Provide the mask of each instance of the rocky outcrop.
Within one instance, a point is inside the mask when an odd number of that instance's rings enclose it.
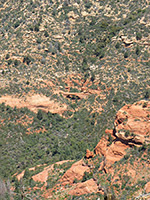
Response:
[[[47,185],[46,181],[47,181],[49,173],[54,169],[54,164],[51,165],[47,167],[45,167],[43,171],[33,176],[32,175],[32,179],[36,182],[46,183],[44,184]],[[70,160],[63,160],[65,161],[60,161],[55,163],[55,165],[62,165],[63,163],[70,162]]]
[[[88,171],[86,172],[90,171],[90,168],[85,164],[83,160],[81,160],[77,162],[72,165],[70,169],[66,171],[66,172],[60,180],[61,183],[62,181],[62,185],[72,184],[73,183],[75,179],[80,180],[81,180],[83,176],[85,171]]]
[[[115,136],[122,141],[130,145],[138,145],[146,143],[150,143],[150,102],[146,101],[141,101],[137,103],[135,103],[132,105],[126,105],[121,109],[118,112],[116,116],[115,123]]]
[[[141,101],[137,103],[135,103],[132,105],[126,105],[118,111],[114,124],[114,130],[110,130],[106,129],[105,133],[108,135],[111,135],[112,139],[113,139],[112,144],[109,145],[108,139],[106,138],[107,136],[102,137],[101,139],[95,148],[94,151],[96,155],[104,156],[107,164],[113,163],[123,158],[126,153],[125,150],[130,147],[128,146],[137,145],[142,145],[146,143],[150,143],[150,102],[146,101]]]
[[[112,164],[113,163],[116,161],[118,161],[122,158],[123,158],[126,153],[125,151],[128,147],[128,146],[120,141],[114,141],[107,149],[106,154],[106,158],[107,164],[110,163]]]
[[[145,185],[145,189],[146,193],[150,193],[150,182],[149,182]]]
[[[94,150],[95,154],[98,155],[103,156],[105,158],[106,162],[106,164],[111,163],[111,164],[115,162],[116,161],[120,160],[126,153],[125,154],[125,149],[129,147],[128,146],[120,141],[118,141],[114,140],[110,146],[108,146],[109,142],[108,141],[105,137],[102,137],[101,139]]]
[[[54,165],[50,165],[52,166],[49,166],[45,168],[44,169],[43,171],[33,176],[32,175],[32,179],[36,182],[46,183],[46,180],[47,182],[49,172],[53,170]]]
[[[91,157],[92,159],[95,155],[94,154],[98,155],[103,158],[99,164],[99,168],[98,171],[104,171],[105,174],[110,174],[108,173],[114,174],[113,163],[120,160],[124,157],[126,153],[126,149],[131,147],[131,145],[143,144],[149,141],[150,131],[150,102],[141,101],[132,105],[127,105],[118,111],[115,121],[114,126],[114,130],[110,130],[106,129],[105,134],[100,140],[94,150],[94,153],[87,149],[86,153],[86,157],[88,160],[88,164],[85,164],[83,160],[81,160],[73,164],[70,169],[66,171],[66,172],[63,176],[58,182],[63,186],[68,185],[72,186],[67,194],[74,195],[80,195],[94,192],[98,192],[98,187],[96,181],[94,181],[98,179],[91,179],[84,182],[76,183],[83,178],[85,172],[89,172],[95,168],[90,168],[90,165],[93,166]],[[126,175],[131,177],[136,178],[136,171],[130,167]],[[148,190],[149,184],[144,187]],[[113,182],[115,183],[116,178]],[[111,136],[111,141],[110,138],[110,134]]]
[[[98,155],[98,154],[101,155],[105,156],[106,154],[107,147],[108,141],[105,137],[102,137],[98,144],[97,145],[94,150],[95,154]]]
[[[86,151],[86,157],[87,159],[92,158],[94,157],[94,153],[88,149]]]
[[[72,11],[71,11],[67,14],[70,19],[75,20],[80,17]]]
[[[12,96],[4,96],[0,97],[0,103],[6,103],[4,104],[8,105],[12,107],[16,107],[19,108],[26,107],[32,111],[37,113],[39,109],[40,109],[46,112],[51,111],[49,112],[61,114],[68,109],[66,104],[61,104],[53,100],[50,100],[50,98],[43,95],[33,94],[34,95],[24,96],[24,98],[19,98]]]
[[[82,159],[71,166],[59,180],[54,187],[49,189],[45,192],[44,197],[47,199],[52,197],[54,190],[56,197],[55,199],[60,198],[56,195],[58,190],[62,196],[66,194],[71,195],[78,195],[76,196],[92,193],[104,192],[103,181],[107,181],[107,179],[111,174],[112,178],[110,183],[112,188],[116,184],[118,188],[123,182],[123,178],[127,179],[132,177],[133,183],[137,182],[140,176],[144,177],[147,172],[147,169],[149,169],[149,162],[146,162],[144,166],[145,168],[145,172],[142,164],[141,159],[132,161],[133,163],[128,162],[128,163],[118,167],[113,164],[117,161],[121,160],[126,154],[126,149],[134,145],[142,145],[149,142],[150,132],[150,102],[146,101],[141,101],[132,105],[127,105],[120,109],[117,114],[116,117],[113,130],[106,129],[105,134],[100,140],[93,152],[88,149],[86,151],[86,155],[85,157],[87,160]],[[32,180],[40,182],[44,184],[43,189],[44,190],[47,184],[48,174],[51,173],[54,165],[48,166],[50,167],[45,167],[43,171],[36,175],[32,176]],[[89,180],[82,182],[86,171],[92,174],[92,178],[88,177]],[[147,194],[150,192],[150,182],[147,182],[144,188]],[[61,163],[55,163],[60,164],[67,161],[61,161]],[[97,174],[95,177],[94,170],[95,170]],[[103,174],[106,180],[102,178]],[[141,169],[144,171],[141,173]],[[129,156],[132,157],[132,155]],[[23,174],[20,175],[23,176]]]
[[[87,181],[76,184],[75,188],[69,191],[69,194],[72,195],[81,195],[91,193],[97,193],[98,191],[98,187],[96,182],[92,179],[88,180]]]
[[[133,42],[132,40],[127,38],[127,36],[121,36],[121,39],[126,46],[128,46],[134,43]]]

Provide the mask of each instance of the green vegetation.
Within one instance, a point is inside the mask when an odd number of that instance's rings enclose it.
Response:
[[[93,178],[93,173],[91,172],[89,173],[85,171],[84,174],[82,181],[83,182],[84,182],[92,178]]]
[[[4,120],[3,124],[0,128],[1,132],[1,151],[3,156],[1,158],[2,167],[1,168],[1,176],[6,178],[15,173],[17,168],[20,172],[27,167],[31,167],[34,165],[47,163],[53,163],[60,160],[71,159],[79,159],[83,157],[87,148],[92,148],[98,141],[98,139],[102,136],[95,130],[99,128],[89,121],[91,121],[88,111],[85,109],[78,112],[74,114],[73,118],[67,120],[61,117],[57,114],[53,114],[49,112],[45,113],[40,110],[36,115],[27,109],[23,108],[22,109],[12,108],[3,104],[2,103],[0,107],[1,113],[1,120]],[[28,117],[33,119],[32,123],[27,122]],[[27,123],[24,126],[21,121],[17,122],[20,119]],[[44,128],[45,128],[44,133],[38,131]],[[28,129],[30,129],[30,133],[28,136]]]
[[[44,95],[55,102],[66,105],[67,110],[60,115],[49,112],[47,113],[40,110],[36,114],[24,108],[19,109],[10,107],[4,104],[0,104],[0,161],[1,165],[0,176],[2,180],[0,184],[4,186],[6,195],[9,200],[8,180],[16,186],[17,199],[35,198],[37,194],[42,199],[40,191],[35,195],[33,194],[28,197],[22,197],[24,194],[23,188],[34,187],[35,183],[30,178],[33,173],[28,169],[39,164],[44,164],[48,165],[60,160],[69,159],[77,160],[85,156],[85,152],[87,148],[92,150],[104,134],[106,128],[113,128],[113,124],[116,112],[125,104],[131,104],[136,101],[143,99],[150,100],[150,64],[149,37],[150,33],[149,20],[149,8],[146,1],[124,1],[115,0],[105,1],[73,0],[57,1],[53,0],[35,1],[31,0],[9,1],[1,0],[0,5],[0,59],[0,95],[15,95],[24,99],[29,95],[36,94]],[[123,184],[121,187],[117,182],[112,185],[117,191],[124,190],[119,199],[127,199],[133,188],[128,185],[129,179],[126,175],[123,179]],[[107,177],[107,174],[101,179],[97,172],[99,165],[95,160],[96,168],[88,174],[84,175],[83,181],[87,180],[96,174],[98,178],[106,188],[110,184],[112,177]],[[149,151],[149,147],[144,144],[141,148],[134,150],[135,155],[141,159],[143,152]],[[25,169],[24,179],[20,182],[13,180],[12,175],[17,172],[20,172]],[[53,181],[53,177],[49,176],[47,189],[56,183],[60,175],[57,169],[57,178]],[[136,156],[131,157],[128,154],[124,157],[123,162],[128,162],[128,158],[133,165]],[[81,93],[84,96],[69,95],[65,96],[63,92]],[[89,195],[84,195],[81,197],[68,197],[68,199],[86,199]],[[123,130],[126,137],[134,135],[128,131]],[[145,182],[143,180],[138,187],[143,187]],[[108,147],[112,143],[112,139],[110,135]],[[91,196],[97,200],[100,195]],[[147,104],[143,103],[143,108],[147,109]],[[63,173],[67,168],[64,164],[64,169]],[[39,167],[37,171],[43,169]],[[74,180],[75,183],[79,180]]]

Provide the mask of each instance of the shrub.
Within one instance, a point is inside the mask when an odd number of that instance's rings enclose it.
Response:
[[[126,130],[125,133],[125,137],[128,137],[130,135],[130,131],[128,130]]]
[[[8,62],[8,65],[11,65],[12,61],[10,58],[7,62]]]
[[[146,108],[147,106],[147,102],[144,102],[143,106],[141,107]]]
[[[47,31],[45,31],[44,34],[45,37],[48,37],[49,35]]]
[[[124,157],[125,160],[129,160],[127,159],[131,156],[128,154],[127,153]]]
[[[78,179],[76,177],[73,182],[74,183],[78,183]]]
[[[42,42],[41,38],[37,38],[36,42],[39,44]]]
[[[39,30],[39,24],[36,24],[34,28],[34,29],[37,33]]]
[[[124,58],[128,58],[129,56],[128,52],[126,51],[124,54]]]
[[[87,2],[85,5],[85,6],[88,10],[92,5],[92,3],[91,2]]]
[[[147,90],[144,97],[145,99],[149,99],[150,97],[150,90]]]
[[[37,114],[37,119],[42,120],[43,118],[43,114],[42,110],[39,110]]]
[[[142,34],[139,32],[136,33],[136,38],[137,40],[141,40],[142,38]]]
[[[140,147],[139,148],[139,152],[144,151],[145,151],[147,147],[145,143]]]
[[[105,54],[104,49],[98,48],[97,48],[95,52],[95,55],[98,56],[100,57],[98,58],[103,58]]]
[[[18,21],[14,24],[14,28],[17,28],[20,24],[20,22]]]
[[[119,50],[120,44],[118,41],[115,46],[117,50],[118,48]]]
[[[34,28],[33,25],[30,24],[29,26],[29,30],[33,31]]]
[[[104,192],[104,200],[115,200],[116,199],[114,194],[113,193],[113,192],[108,191],[108,190],[107,188]],[[119,185],[115,184],[113,185],[117,188],[118,188],[120,187],[116,187]]]
[[[23,63],[25,63],[29,65],[30,61],[31,63],[31,58],[28,54],[27,56],[24,56],[23,61]]]
[[[139,55],[140,53],[140,49],[138,45],[136,48],[136,54]]]
[[[84,182],[92,178],[93,178],[93,173],[91,171],[90,173],[85,171],[84,174],[82,181],[83,182]]]
[[[29,169],[26,169],[24,174],[23,178],[28,179],[30,177],[30,173]]]
[[[91,75],[91,81],[93,82],[95,79],[95,74],[93,72]]]
[[[9,59],[10,55],[8,53],[5,58],[8,59]]]
[[[19,65],[19,61],[18,60],[14,60],[14,65],[17,66]]]
[[[41,64],[45,64],[46,63],[46,59],[43,57],[41,60]]]

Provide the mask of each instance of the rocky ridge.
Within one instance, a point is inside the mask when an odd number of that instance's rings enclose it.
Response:
[[[123,188],[123,181],[122,177],[130,179],[130,186],[138,184],[142,177],[144,177],[145,172],[147,177],[144,183],[143,189],[139,187],[132,196],[138,196],[139,194],[143,194],[143,191],[149,192],[149,187],[148,176],[150,179],[150,160],[146,160],[145,168],[141,173],[141,168],[143,164],[141,160],[137,157],[133,162],[135,164],[127,163],[121,164],[121,160],[126,159],[132,158],[132,155],[126,156],[128,155],[127,150],[133,149],[133,147],[140,148],[145,148],[143,153],[142,158],[146,157],[146,149],[145,145],[150,145],[150,101],[141,101],[130,105],[126,105],[118,111],[114,124],[114,130],[106,130],[104,136],[100,140],[96,147],[95,146],[94,152],[87,150],[85,158],[73,164],[56,183],[52,188],[46,190],[46,182],[48,178],[45,179],[45,186],[42,187],[43,193],[44,198],[48,199],[59,198],[65,195],[75,195],[79,196],[93,193],[105,195],[107,188],[107,194],[113,187],[117,197],[118,191],[114,186],[117,182],[120,189]],[[40,176],[44,171],[32,177],[36,182],[35,177],[38,177],[38,181],[43,182],[43,179],[40,180]],[[109,184],[103,185],[111,174],[111,182],[108,180]],[[120,163],[118,168],[115,163]],[[125,169],[124,173],[121,171]],[[110,136],[112,140],[110,142]],[[128,133],[130,135],[125,135]],[[61,194],[60,196],[59,191]]]

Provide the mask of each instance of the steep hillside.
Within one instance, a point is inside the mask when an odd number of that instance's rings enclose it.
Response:
[[[94,199],[105,197],[113,199],[131,199],[135,198],[139,199],[143,198],[148,200],[150,197],[150,190],[149,186],[150,174],[150,102],[146,101],[141,101],[132,105],[127,105],[118,111],[114,125],[114,130],[106,130],[104,135],[100,140],[94,150],[94,153],[88,150],[83,158],[77,162],[68,160],[56,163],[49,166],[39,166],[25,170],[20,174],[18,173],[14,175],[18,180],[19,187],[25,186],[25,191],[21,194],[26,196],[28,195],[34,197],[32,193],[33,191],[42,196],[39,198],[50,199]],[[40,174],[35,170],[41,169]],[[16,186],[14,192],[17,192]],[[76,162],[73,165],[72,162]]]
[[[0,51],[1,57],[1,69],[0,73],[1,89],[1,95],[10,94],[22,96],[29,93],[39,93],[58,100],[65,103],[66,99],[53,92],[54,85],[56,90],[60,89],[66,92],[71,89],[79,92],[88,78],[92,81],[87,88],[97,89],[100,88],[107,97],[106,104],[109,98],[112,99],[107,89],[110,88],[113,94],[114,103],[123,101],[132,103],[138,99],[143,98],[149,91],[149,65],[150,25],[149,6],[148,1],[110,1],[63,1],[51,1],[47,0],[37,1],[29,0],[11,1],[7,0],[0,3],[1,9],[0,33],[1,47]],[[97,96],[97,101],[102,104],[101,96]],[[70,80],[72,82],[71,87],[67,88]],[[90,97],[89,101],[94,98]]]
[[[133,164],[137,167],[136,174],[140,173],[142,162],[148,171],[147,164],[149,144],[149,110],[150,88],[150,4],[148,0],[131,1],[123,0],[112,0],[108,1],[86,0],[0,0],[0,152],[0,161],[1,165],[0,174],[0,192],[4,199],[13,198],[22,198],[21,194],[27,194],[26,199],[32,197],[36,199],[48,198],[52,193],[54,186],[59,185],[57,181],[63,180],[62,176],[72,163],[64,163],[58,167],[54,165],[54,175],[48,178],[47,184],[42,187],[46,193],[41,192],[41,185],[34,182],[31,177],[44,169],[53,170],[50,166],[60,161],[69,160],[76,166],[76,161],[88,171],[85,177],[100,176],[90,169],[85,162],[97,163],[97,168],[103,168],[106,157],[110,166],[121,166],[123,171],[130,160],[127,151],[138,156],[137,161],[133,155]],[[93,194],[92,199],[97,198],[97,184],[94,179],[78,182],[78,174],[74,181],[72,177],[67,183],[72,185],[66,187],[66,198],[75,198],[76,188],[80,191],[78,195],[88,193],[87,185],[91,185],[89,191]],[[125,198],[127,189],[116,181],[118,186],[114,187],[115,182],[108,181],[109,191],[113,190],[118,198]],[[137,184],[137,179],[126,187],[134,187],[136,183],[138,188],[142,186],[141,192],[144,192],[145,182]],[[13,174],[24,172],[26,178],[18,182]],[[109,173],[109,165],[105,169],[100,177],[104,180]],[[145,173],[140,181],[147,181]],[[80,180],[85,171],[80,170]],[[120,196],[119,191],[125,192],[124,197]],[[82,159],[87,151],[87,160]],[[119,164],[112,164],[113,160],[119,162]],[[104,188],[99,196],[104,196]],[[123,180],[120,170],[118,175]],[[54,192],[54,198],[59,196]],[[122,165],[120,159],[124,157]],[[116,173],[112,167],[112,174]],[[31,190],[35,186],[38,190]],[[71,181],[77,182],[75,186]],[[35,166],[35,171],[30,169]],[[11,193],[10,188],[15,191]],[[137,196],[134,190],[133,195]],[[95,148],[94,152],[90,151]]]

